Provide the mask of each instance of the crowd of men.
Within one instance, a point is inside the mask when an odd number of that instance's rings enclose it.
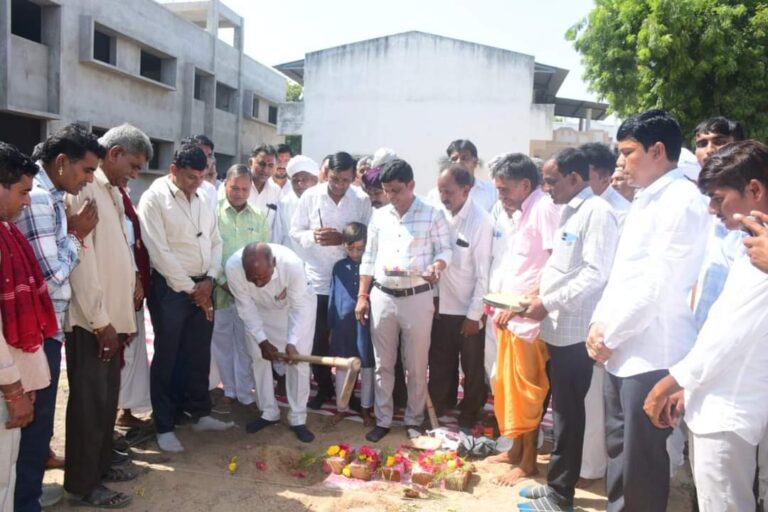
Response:
[[[151,421],[161,451],[183,452],[175,426],[190,422],[195,431],[223,431],[235,425],[212,416],[236,403],[257,405],[260,415],[245,426],[249,433],[259,432],[281,422],[275,386],[288,398],[288,426],[302,443],[313,442],[306,409],[318,409],[335,397],[346,374],[295,360],[300,355],[358,356],[363,362],[361,397],[350,404],[371,428],[364,437],[375,444],[391,431],[396,404],[404,393],[404,425],[410,437],[423,433],[429,397],[438,415],[457,409],[459,426],[466,432],[487,419],[482,411],[491,393],[498,433],[512,440],[511,448],[488,459],[511,468],[492,482],[509,487],[537,474],[536,456],[541,420],[548,407],[553,410],[554,442],[545,484],[522,487],[519,510],[572,511],[575,490],[606,476],[609,511],[666,510],[671,472],[679,465],[687,438],[700,510],[754,510],[768,487],[767,423],[768,351],[760,349],[768,336],[768,227],[768,147],[746,138],[741,124],[721,117],[702,122],[694,135],[696,163],[680,166],[684,137],[676,120],[663,110],[651,110],[626,119],[617,132],[617,151],[598,142],[567,149],[542,163],[520,153],[501,154],[487,164],[492,182],[475,176],[481,164],[475,144],[462,139],[451,142],[436,170],[433,190],[419,197],[412,167],[387,147],[357,159],[345,151],[328,155],[320,164],[285,145],[256,147],[246,164],[232,165],[218,183],[212,140],[202,134],[181,141],[166,176],[157,178],[134,206],[127,189],[154,154],[148,136],[132,125],[116,126],[99,138],[76,125],[65,126],[37,146],[31,157],[0,141],[0,409],[4,422],[0,430],[0,510],[37,511],[57,496],[42,484],[45,468],[63,464],[65,489],[82,505],[105,508],[127,507],[132,498],[104,484],[135,479],[139,473],[128,457],[115,450],[114,426],[145,427]],[[63,342],[69,386],[64,461],[50,451]],[[154,331],[154,356],[148,365],[144,328],[145,301]],[[224,396],[214,405],[209,390],[220,382]],[[336,423],[349,413],[340,403]],[[150,420],[133,414],[152,409]]]

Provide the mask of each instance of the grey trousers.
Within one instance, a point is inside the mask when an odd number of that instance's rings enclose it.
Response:
[[[376,365],[375,376],[375,413],[377,426],[390,428],[394,411],[393,400],[393,392],[398,342],[400,342],[406,375],[408,398],[405,416],[405,425],[421,425],[424,419],[427,391],[427,376],[428,358],[434,309],[433,294],[427,291],[408,297],[396,298],[373,287],[370,298],[372,338]]]
[[[658,429],[651,422],[643,410],[643,404],[648,393],[659,380],[668,374],[668,370],[659,370],[622,378],[607,373],[605,381],[605,406],[606,440],[608,455],[607,480],[608,512],[630,511],[635,512],[658,512],[666,510],[669,492],[670,470],[666,441],[672,429]]]

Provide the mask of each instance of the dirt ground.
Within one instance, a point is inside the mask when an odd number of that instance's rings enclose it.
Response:
[[[318,464],[307,465],[305,460],[322,453],[330,445],[343,442],[356,446],[366,444],[364,437],[366,430],[361,424],[347,419],[331,429],[326,427],[327,416],[309,413],[308,425],[318,438],[309,445],[298,442],[285,423],[255,434],[246,434],[244,424],[256,417],[254,409],[236,406],[230,414],[220,417],[236,421],[237,427],[225,432],[194,433],[188,426],[178,428],[178,436],[187,450],[180,454],[160,453],[153,439],[134,451],[135,461],[145,472],[134,481],[109,485],[134,497],[133,504],[126,510],[141,511],[230,512],[259,510],[264,512],[321,511],[325,512],[354,511],[386,512],[508,510],[519,500],[518,490],[532,481],[510,488],[499,488],[490,483],[491,478],[506,468],[479,461],[468,492],[436,491],[428,499],[404,499],[400,484],[382,482],[373,488],[352,491],[331,489],[323,484],[325,477]],[[669,507],[672,512],[691,511],[690,474],[681,474],[673,481]],[[604,482],[599,482],[587,491],[577,491],[575,509],[582,511],[605,511]],[[54,442],[56,453],[64,454],[64,426],[67,385],[66,373],[62,372]],[[395,429],[376,446],[394,449],[407,440],[403,429]],[[47,472],[46,481],[63,483],[63,471],[56,470]],[[60,504],[47,510],[58,511],[76,509],[66,496]],[[231,476],[227,467],[232,457],[237,457],[238,470]],[[540,460],[540,474],[545,475],[547,465]]]

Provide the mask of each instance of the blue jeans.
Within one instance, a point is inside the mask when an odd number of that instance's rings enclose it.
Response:
[[[54,417],[60,372],[62,343],[54,338],[44,340],[43,347],[50,367],[51,383],[47,388],[37,391],[34,406],[34,418],[33,422],[21,430],[21,438],[16,468],[17,473],[14,498],[15,510],[19,512],[38,512],[42,510],[39,501],[41,495],[43,478],[48,458],[49,445],[53,434],[54,424]]]

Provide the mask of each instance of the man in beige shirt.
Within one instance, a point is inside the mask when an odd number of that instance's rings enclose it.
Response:
[[[48,298],[50,318],[47,335],[42,328],[39,334],[39,347],[33,351],[26,351],[11,345],[6,339],[2,318],[12,316],[17,323],[16,308],[10,307],[17,297],[0,301],[0,383],[0,392],[2,396],[0,403],[0,512],[12,511],[14,507],[15,469],[21,436],[21,429],[33,421],[33,406],[35,391],[45,388],[51,383],[48,362],[42,347],[43,338],[58,330],[58,323],[53,312],[53,307]],[[29,192],[32,188],[33,178],[38,170],[34,162],[11,145],[0,142],[0,229],[4,238],[27,243],[13,223],[24,207],[30,204]],[[9,255],[0,250],[0,273],[6,275],[12,259],[22,254]],[[29,246],[29,264],[40,269]],[[38,275],[42,284],[42,272]],[[11,311],[3,310],[6,305]],[[12,230],[19,236],[12,236]],[[17,244],[16,249],[23,249]],[[26,331],[32,336],[33,331]]]
[[[87,249],[81,254],[80,263],[71,274],[72,299],[65,323],[67,368],[70,391],[67,408],[67,432],[76,434],[66,436],[65,475],[64,486],[67,491],[81,497],[86,504],[121,504],[130,502],[130,496],[107,489],[101,482],[130,480],[139,474],[130,463],[112,467],[112,435],[115,423],[120,385],[120,351],[123,345],[130,343],[137,330],[133,305],[136,278],[134,261],[125,226],[125,212],[119,187],[126,186],[130,178],[143,168],[151,154],[151,143],[145,134],[133,126],[123,125],[109,130],[99,141],[108,150],[94,174],[94,181],[86,186],[77,196],[67,196],[66,202],[71,211],[76,211],[87,202],[95,203],[99,213],[99,221],[92,233],[84,240]]]
[[[175,152],[169,175],[157,179],[141,197],[138,211],[144,240],[153,268],[148,303],[155,334],[155,352],[150,371],[150,391],[158,444],[163,451],[182,452],[183,447],[174,432],[177,417],[183,413],[196,421],[195,430],[222,430],[233,426],[210,417],[211,403],[208,390],[213,322],[212,289],[221,268],[222,243],[213,209],[206,195],[198,191],[207,165],[205,153],[195,144],[184,144]],[[177,397],[185,397],[182,404]]]

